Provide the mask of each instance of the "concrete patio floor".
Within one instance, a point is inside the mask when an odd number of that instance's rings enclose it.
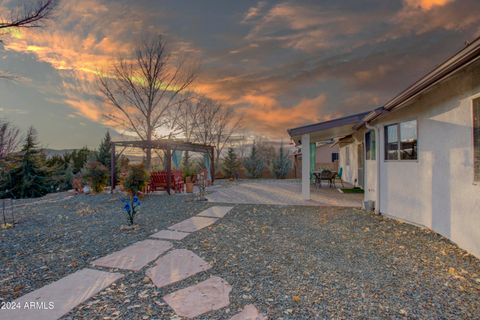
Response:
[[[303,200],[301,194],[301,187],[300,180],[242,180],[237,182],[221,181],[215,183],[220,186],[210,189],[211,193],[207,195],[207,199],[211,202],[220,203],[259,204],[290,205],[327,206],[354,207],[361,207],[361,203],[363,199],[363,194],[344,194],[340,192],[335,188],[331,188],[324,184],[320,189],[311,185],[311,200],[307,201]],[[345,184],[346,188],[351,187]]]

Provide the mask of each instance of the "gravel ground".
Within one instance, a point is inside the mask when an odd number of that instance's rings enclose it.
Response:
[[[211,205],[204,202],[192,202],[190,196],[147,196],[143,202],[136,222],[141,226],[138,230],[121,231],[121,226],[127,223],[118,194],[82,195],[72,197],[65,193],[55,197],[51,196],[37,200],[37,205],[29,201],[16,201],[15,218],[20,223],[14,228],[0,231],[0,301],[9,301],[52,282],[89,265],[91,261],[144,239],[155,232],[194,215]]]
[[[234,209],[217,223],[175,243],[175,247],[189,249],[212,264],[212,269],[162,289],[157,289],[145,276],[145,269],[139,272],[123,272],[126,276],[64,317],[64,319],[176,319],[174,313],[160,298],[166,294],[206,279],[211,276],[220,276],[233,286],[230,306],[198,318],[203,319],[227,319],[246,305],[252,303],[271,319],[373,318],[470,319],[480,318],[480,261],[433,232],[353,209],[340,208],[261,205],[236,205]],[[124,219],[118,219],[118,200],[107,195],[98,197],[81,196],[37,209],[28,220],[13,230],[2,231],[1,249],[8,253],[1,257],[0,264],[8,267],[0,276],[1,298],[13,299],[12,289],[19,285],[25,285],[16,293],[21,295],[85,266],[92,260],[145,238],[150,234],[199,212],[213,203],[187,202],[187,198],[160,196],[146,200],[139,221],[141,229],[133,233],[117,232]],[[81,215],[77,212],[87,204],[93,213]]]

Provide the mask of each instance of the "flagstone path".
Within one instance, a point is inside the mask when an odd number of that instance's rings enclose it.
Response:
[[[150,237],[162,239],[173,240],[181,240],[183,239],[191,233],[182,232],[171,230],[162,230],[158,232],[150,236]]]
[[[157,258],[162,254],[172,248],[173,246],[170,242],[159,240],[151,240],[147,239],[136,243],[121,250],[96,260],[92,262],[92,265],[110,268],[125,269],[127,270],[138,271]]]
[[[157,259],[155,266],[147,270],[146,274],[156,286],[160,288],[179,281],[183,280],[200,272],[205,271],[211,268],[209,264],[190,250],[182,249],[176,249]]]
[[[232,288],[226,281],[218,277],[212,276],[211,278],[197,284],[174,292],[163,297],[164,300],[170,305],[177,315],[184,317],[192,318],[210,311],[218,310],[229,305],[229,294]]]
[[[20,308],[7,310],[1,310],[0,319],[17,320],[36,320],[57,319],[68,312],[76,306],[92,297],[119,279],[124,276],[119,273],[113,273],[90,269],[82,269],[61,279],[21,297],[13,302]]]
[[[216,222],[219,219],[213,218],[209,218],[200,216],[196,216],[185,220],[170,227],[168,229],[177,231],[186,232],[194,232],[202,229]]]
[[[34,320],[58,319],[124,276],[120,273],[103,271],[85,268],[61,279],[23,296],[15,301],[21,308],[0,314],[1,319],[21,320],[36,319]],[[145,274],[159,288],[184,280],[196,274],[210,269],[211,265],[191,251],[184,249],[175,249],[162,256],[160,256],[174,247],[170,241],[147,239],[133,244],[123,249],[93,261],[91,265],[102,267],[125,270],[139,271],[158,258],[154,266],[146,270]],[[224,279],[212,275],[209,279],[166,295],[162,299],[180,316],[190,318],[198,316],[207,312],[220,309],[229,305],[229,294],[232,288]],[[173,240],[181,240],[191,233],[211,225],[227,214],[233,207],[226,207],[214,206],[203,211],[196,215],[150,236],[154,238]],[[243,311],[233,317],[234,320],[263,319],[254,305],[247,305]],[[34,309],[26,308],[33,302]]]

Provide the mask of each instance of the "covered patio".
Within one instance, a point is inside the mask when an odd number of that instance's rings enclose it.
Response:
[[[225,182],[220,182],[223,184],[222,188],[211,188],[209,193],[206,197],[210,202],[219,203],[229,203],[279,205],[312,206],[356,207],[361,207],[361,202],[363,198],[363,194],[349,194],[341,193],[335,188],[330,188],[326,186],[319,188],[311,188],[310,199],[306,200],[301,196],[301,183],[297,180],[272,180],[263,179],[261,180],[245,180],[233,183]],[[345,183],[346,188],[351,186]]]
[[[316,147],[316,143],[331,140],[336,140],[344,138],[354,133],[354,127],[370,112],[364,112],[332,120],[289,129],[287,130],[294,143],[301,146],[302,160],[301,183],[301,193],[304,200],[312,200],[311,185],[311,179],[312,173],[315,169],[315,163],[312,163],[311,158],[312,160],[311,154]]]

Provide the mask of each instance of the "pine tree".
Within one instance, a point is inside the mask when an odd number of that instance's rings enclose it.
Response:
[[[107,131],[104,138],[100,144],[98,149],[97,156],[97,161],[98,161],[108,168],[110,168],[111,162],[111,137],[109,133],[109,131]]]
[[[251,150],[249,157],[244,160],[244,166],[250,178],[258,178],[262,175],[264,167],[264,162],[262,158],[258,153],[256,145],[254,143]]]
[[[283,144],[280,146],[278,158],[274,159],[273,162],[273,172],[276,178],[279,179],[285,179],[289,172],[291,167],[291,162],[287,155],[284,151]]]
[[[37,134],[34,128],[32,126],[28,132],[22,149],[15,161],[15,165],[9,173],[9,182],[7,187],[9,190],[10,195],[16,198],[29,198],[42,196],[49,192],[48,174],[44,164],[45,158],[37,146]]]
[[[233,148],[229,148],[228,151],[227,155],[224,159],[223,164],[223,169],[224,175],[228,178],[234,178],[238,176],[238,172],[241,164],[237,157],[237,156],[234,151]]]

